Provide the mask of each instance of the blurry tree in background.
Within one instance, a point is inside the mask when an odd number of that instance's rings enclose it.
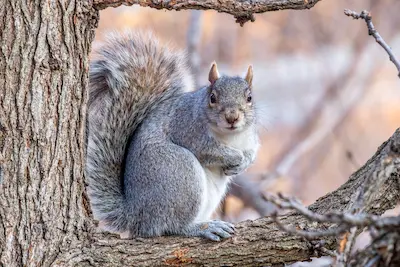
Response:
[[[201,26],[202,12],[199,10],[191,10],[190,21],[187,37],[187,51],[189,59],[189,64],[191,67],[193,74],[195,78],[195,82],[196,88],[200,86],[198,82],[201,62],[201,58],[199,53],[199,49],[201,38],[202,29]]]
[[[364,21],[353,21],[342,13],[345,8],[359,11],[368,9],[379,32],[392,47],[395,55],[400,55],[399,9],[400,2],[396,0],[332,0],[214,1],[140,1],[141,6],[105,8],[138,1],[108,0],[78,1],[69,0],[51,1],[36,0],[32,1],[6,0],[0,7],[0,155],[0,266],[106,266],[215,265],[260,266],[307,261],[314,257],[326,256],[324,264],[360,266],[398,266],[400,255],[398,210],[394,209],[400,198],[399,172],[400,166],[400,131],[395,132],[400,123],[400,93],[396,69],[383,50],[369,35]],[[262,147],[255,165],[248,173],[237,177],[221,214],[235,222],[271,213],[271,217],[238,223],[236,237],[217,244],[194,238],[166,237],[147,239],[121,240],[119,236],[99,231],[92,217],[84,186],[86,90],[90,50],[110,31],[124,28],[150,30],[163,39],[188,50],[198,86],[206,84],[209,64],[215,59],[223,72],[236,73],[250,63],[254,69],[254,83],[262,128]],[[291,197],[275,197],[265,192],[282,192],[297,197],[310,206],[306,208]],[[295,211],[278,215],[270,203],[275,203],[279,208]],[[188,10],[182,9],[215,9],[223,12]],[[166,12],[145,7],[180,10]],[[393,217],[379,217],[385,212]],[[311,9],[305,11],[280,9]],[[351,254],[358,247],[360,252]]]

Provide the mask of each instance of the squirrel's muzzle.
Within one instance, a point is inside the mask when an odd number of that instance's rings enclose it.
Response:
[[[226,110],[225,114],[225,118],[227,122],[228,123],[232,125],[234,125],[237,121],[238,123],[239,118],[239,114],[238,110],[234,109],[229,109],[231,110]]]

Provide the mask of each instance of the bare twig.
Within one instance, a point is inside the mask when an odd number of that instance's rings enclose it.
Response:
[[[365,20],[366,23],[368,28],[368,33],[373,36],[378,44],[382,46],[389,56],[390,59],[396,67],[398,71],[398,76],[400,79],[400,63],[394,55],[389,45],[383,39],[375,28],[372,22],[372,17],[370,13],[370,12],[365,10],[360,13],[346,9],[345,8],[344,13],[344,14],[353,18],[354,19],[361,19]]]
[[[322,223],[334,223],[338,224],[347,225],[347,229],[356,226],[362,228],[362,227],[371,226],[375,227],[377,229],[400,229],[400,216],[386,217],[382,217],[370,214],[360,213],[362,214],[354,214],[338,212],[333,211],[325,214],[318,214],[313,212],[293,198],[290,198],[279,195],[279,198],[269,195],[264,195],[265,199],[273,203],[282,209],[286,209],[293,210],[297,212],[305,217],[310,221]]]

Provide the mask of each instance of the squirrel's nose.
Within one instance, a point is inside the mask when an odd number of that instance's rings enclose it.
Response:
[[[233,125],[233,124],[237,122],[239,118],[239,113],[236,111],[233,110],[225,114],[225,118],[228,123]]]

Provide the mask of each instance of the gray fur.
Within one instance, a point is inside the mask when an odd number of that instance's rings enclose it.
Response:
[[[86,173],[89,195],[95,218],[104,222],[109,230],[120,232],[129,231],[131,236],[148,236],[173,235],[200,236],[214,240],[229,237],[233,232],[233,226],[225,222],[208,220],[211,214],[225,193],[230,177],[244,171],[254,160],[258,145],[253,104],[245,102],[251,89],[244,79],[237,77],[221,77],[212,85],[192,92],[191,76],[184,56],[158,44],[152,37],[128,33],[124,35],[114,35],[99,51],[100,57],[91,63],[90,76],[90,90],[88,120],[88,140]],[[232,114],[238,118],[235,131],[229,128],[235,125],[226,123]],[[210,104],[210,93],[217,95],[217,103]]]

